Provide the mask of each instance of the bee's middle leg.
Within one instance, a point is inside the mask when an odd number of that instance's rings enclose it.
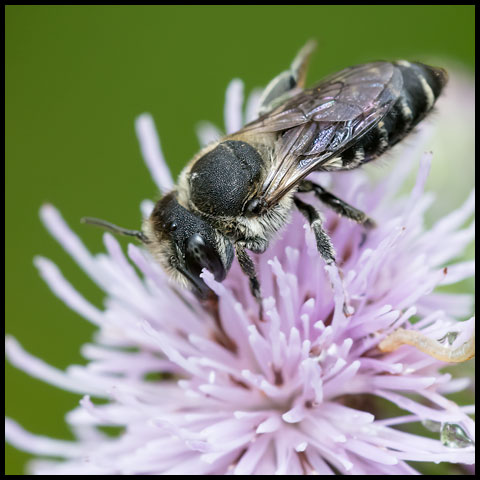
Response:
[[[363,212],[360,210],[350,205],[346,202],[329,192],[321,186],[313,182],[305,180],[300,183],[298,191],[300,193],[314,192],[315,196],[322,202],[334,210],[338,214],[363,225],[367,228],[371,228],[375,227],[375,221]]]
[[[319,213],[313,206],[306,203],[301,200],[296,196],[294,196],[294,203],[299,210],[307,219],[314,233],[318,251],[328,265],[335,264],[335,252],[329,236],[324,229],[323,226],[321,217]]]
[[[336,265],[335,255],[335,251],[329,236],[323,227],[321,217],[318,211],[313,206],[306,203],[301,200],[296,196],[294,196],[294,203],[301,213],[307,218],[314,233],[318,251],[328,266],[329,265]],[[351,311],[348,299],[348,293],[345,288],[343,281],[343,275],[340,269],[338,271],[341,281],[344,299],[343,306],[343,311],[346,316],[351,316]]]

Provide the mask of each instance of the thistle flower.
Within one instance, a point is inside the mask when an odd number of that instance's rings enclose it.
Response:
[[[325,210],[326,225],[336,249],[339,268],[325,265],[317,252],[314,237],[304,219],[296,213],[267,253],[255,257],[262,287],[264,318],[260,318],[246,278],[235,261],[225,282],[218,284],[207,270],[202,277],[218,296],[218,316],[206,312],[190,292],[176,288],[143,248],[130,244],[126,256],[113,236],[104,233],[106,254],[91,255],[52,205],[41,208],[41,217],[48,230],[106,294],[104,310],[97,309],[72,286],[50,260],[38,256],[34,263],[55,295],[99,328],[93,343],[81,348],[87,364],[59,371],[24,351],[14,338],[7,338],[6,349],[10,362],[32,375],[61,388],[84,395],[79,406],[67,415],[67,422],[77,438],[73,443],[29,434],[10,418],[6,420],[6,438],[13,445],[42,457],[59,457],[65,460],[35,460],[29,467],[35,474],[346,474],[415,474],[410,461],[474,464],[474,439],[473,406],[459,406],[444,396],[467,388],[469,379],[455,379],[439,370],[446,364],[407,344],[387,354],[378,345],[400,327],[455,349],[473,336],[474,320],[458,322],[471,312],[471,297],[434,291],[437,286],[455,283],[473,274],[473,262],[454,262],[474,236],[473,224],[463,227],[473,213],[474,198],[471,194],[462,206],[426,231],[422,219],[434,196],[423,192],[432,154],[423,154],[415,186],[409,196],[398,196],[399,189],[421,153],[428,130],[424,128],[412,143],[397,153],[396,170],[374,187],[360,169],[341,175],[314,174],[323,185],[333,185],[334,192],[376,219],[378,227],[366,235],[362,228]],[[163,159],[151,116],[143,115],[135,122],[141,147],[156,184],[165,193],[173,184]],[[227,134],[254,115],[257,94],[250,97],[245,117],[242,112],[242,84],[237,79],[228,87],[225,113]],[[215,127],[204,123],[198,131],[204,144],[221,134]],[[397,427],[417,422],[423,423],[425,432],[414,434]],[[385,400],[402,412],[393,416],[379,406],[378,398]],[[101,426],[123,427],[115,437],[102,433]],[[141,211],[147,216],[153,204],[144,200]]]

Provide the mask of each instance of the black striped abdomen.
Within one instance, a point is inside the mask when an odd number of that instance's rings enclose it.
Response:
[[[401,140],[431,111],[436,100],[440,94],[447,81],[447,73],[442,69],[432,67],[419,63],[412,63],[404,61],[394,62],[396,68],[400,69],[403,79],[403,89],[397,101],[393,107],[377,125],[364,135],[352,146],[340,154],[344,169],[351,169],[375,159]]]

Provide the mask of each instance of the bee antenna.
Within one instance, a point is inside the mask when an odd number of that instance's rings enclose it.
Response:
[[[84,217],[81,219],[81,223],[90,224],[107,230],[113,233],[122,235],[127,236],[133,236],[140,240],[141,242],[145,244],[149,243],[149,240],[143,232],[136,230],[131,230],[120,227],[107,221],[91,217]]]

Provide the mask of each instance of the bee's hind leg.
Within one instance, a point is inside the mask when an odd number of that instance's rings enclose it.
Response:
[[[315,196],[322,202],[332,209],[338,214],[361,224],[367,228],[373,228],[376,226],[375,221],[363,212],[347,203],[326,190],[321,186],[313,182],[305,180],[300,183],[298,191],[300,193],[314,192]]]
[[[310,57],[316,46],[316,42],[310,39],[299,52],[292,63],[289,69],[280,73],[269,83],[263,92],[260,99],[259,115],[262,115],[273,109],[300,91],[304,86]]]

